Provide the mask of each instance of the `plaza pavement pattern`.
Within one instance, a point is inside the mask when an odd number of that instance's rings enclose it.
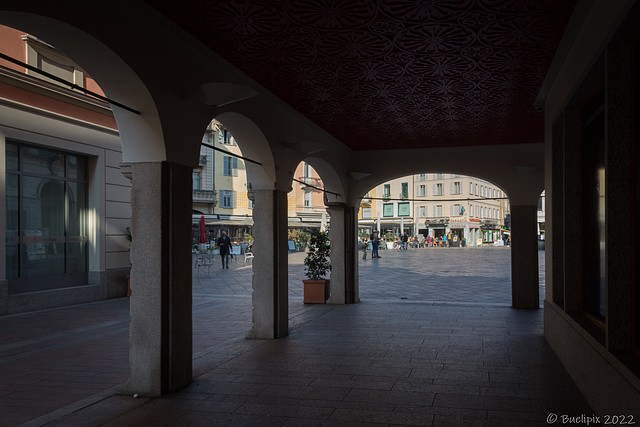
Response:
[[[276,340],[246,340],[245,335],[251,325],[251,268],[238,256],[225,271],[217,264],[210,270],[193,271],[193,305],[194,381],[181,391],[159,398],[118,395],[119,386],[128,378],[128,298],[52,310],[0,317],[0,426],[254,426],[349,426],[353,425],[480,426],[545,426],[550,414],[577,416],[593,413],[543,338],[543,311],[510,309],[510,248],[429,248],[380,251],[381,259],[359,260],[361,303],[343,306],[302,303],[303,253],[289,254],[290,336]],[[541,272],[545,266],[541,251]]]

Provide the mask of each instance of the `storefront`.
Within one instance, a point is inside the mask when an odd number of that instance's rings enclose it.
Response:
[[[482,220],[480,223],[482,238],[482,244],[494,244],[499,241],[502,242],[502,231],[500,226],[497,220]]]
[[[360,219],[358,226],[358,235],[359,237],[368,239],[373,230],[379,229],[380,235],[381,238],[390,239],[392,240],[401,237],[405,232],[409,237],[413,237],[416,235],[414,225],[410,220],[400,219],[395,219],[382,218],[378,220],[374,219]]]
[[[244,243],[252,240],[252,236],[253,218],[251,217],[209,214],[192,214],[192,242],[194,245],[200,243],[200,227],[201,219],[204,215],[205,223],[205,238],[207,243],[215,245],[215,243],[221,235],[222,231],[225,231],[233,243]]]
[[[482,245],[480,223],[479,219],[472,218],[469,219],[467,240],[467,246],[477,246]]]
[[[83,285],[88,284],[87,223],[87,157],[10,141],[5,144],[6,150],[6,221],[7,225],[6,252],[6,276],[11,294]]]
[[[444,237],[447,233],[449,224],[449,220],[444,218],[437,219],[425,219],[425,225],[428,230],[428,234],[433,238],[440,238]]]
[[[451,219],[449,223],[449,232],[452,242],[456,242],[456,245],[461,245],[462,239],[466,239],[466,231],[468,228],[467,220]]]

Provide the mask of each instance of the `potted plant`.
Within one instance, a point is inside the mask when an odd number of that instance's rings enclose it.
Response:
[[[329,257],[330,253],[330,247],[328,233],[316,229],[312,229],[309,234],[308,247],[308,252],[304,260],[306,280],[303,280],[304,288],[304,303],[325,303],[329,296],[329,280],[324,278],[327,272],[331,270],[331,266]]]

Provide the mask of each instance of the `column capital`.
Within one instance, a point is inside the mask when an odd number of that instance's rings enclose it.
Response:
[[[133,175],[132,169],[132,165],[134,165],[130,162],[121,162],[119,165],[122,175],[126,178],[131,182],[132,182],[132,173]]]

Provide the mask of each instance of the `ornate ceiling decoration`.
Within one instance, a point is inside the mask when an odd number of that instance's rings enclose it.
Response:
[[[576,0],[180,0],[145,0],[151,5],[294,108],[354,150],[522,143],[543,142],[543,114],[536,111],[533,105]]]

